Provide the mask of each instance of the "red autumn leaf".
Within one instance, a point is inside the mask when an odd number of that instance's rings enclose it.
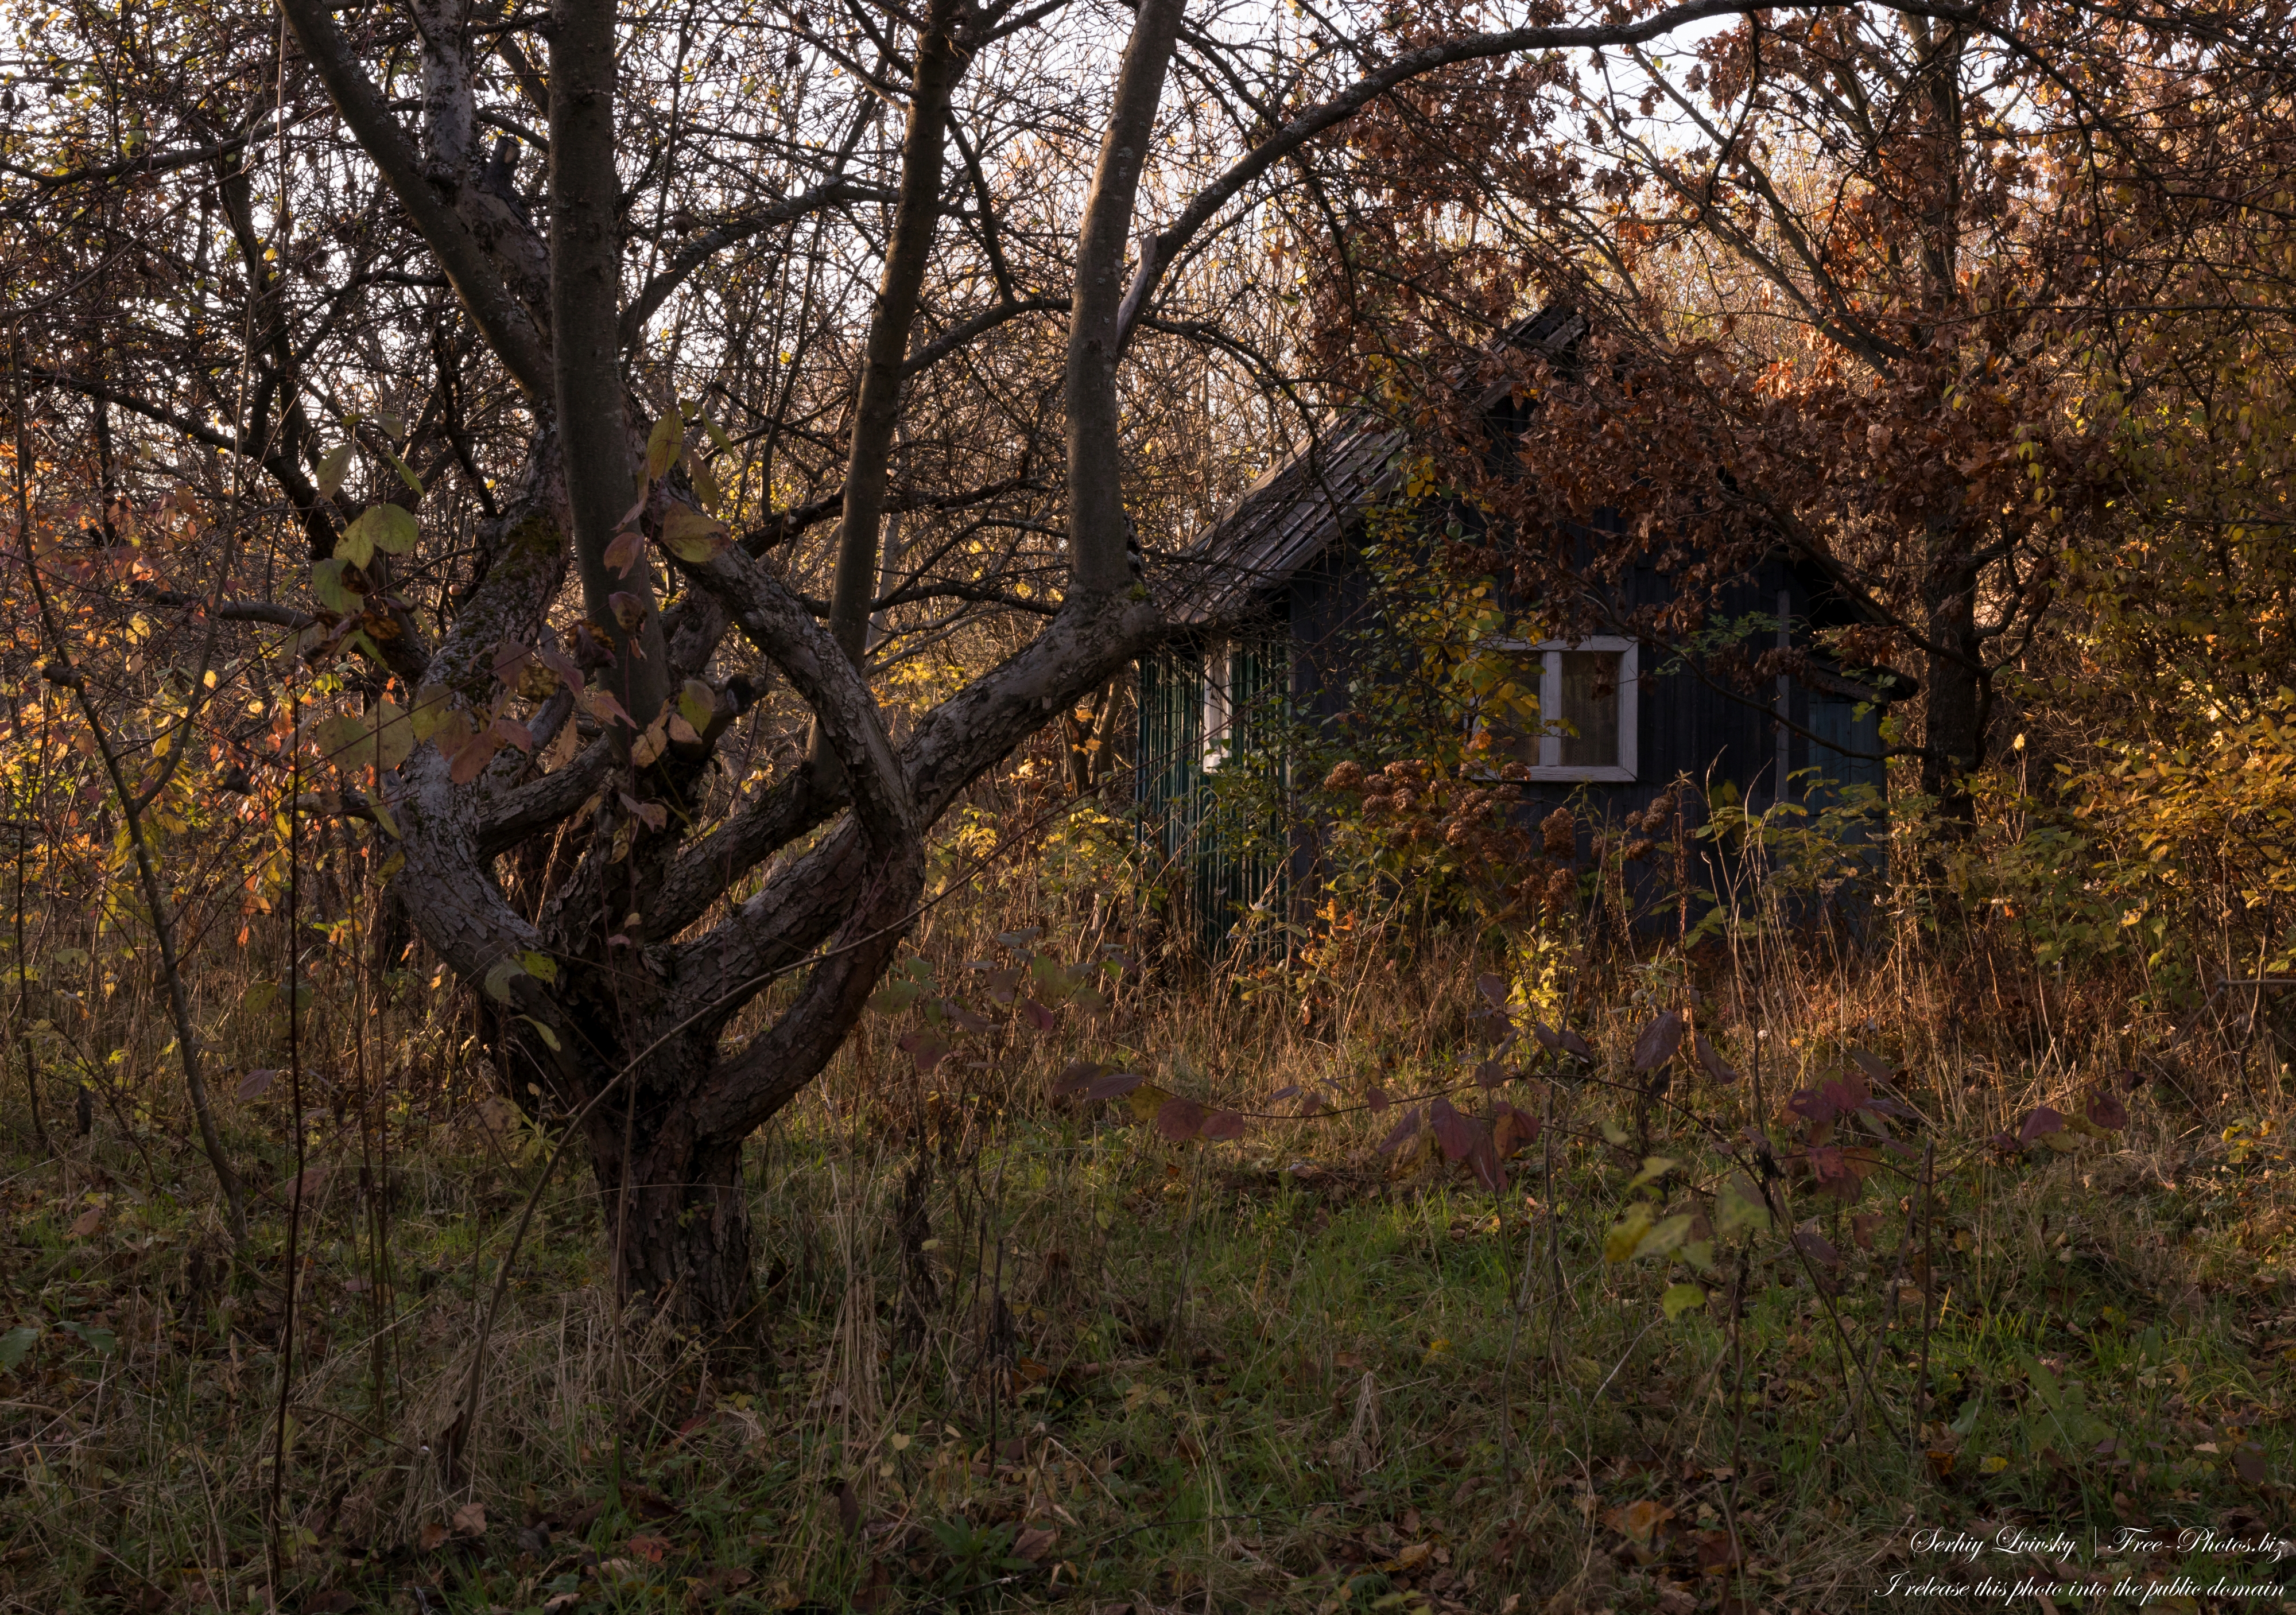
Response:
[[[1048,1032],[1054,1029],[1056,1019],[1052,1012],[1032,997],[1023,997],[1018,1000],[1018,1008],[1040,1032]]]
[[[646,1562],[658,1564],[661,1562],[669,1550],[671,1544],[667,1538],[650,1535],[637,1535],[628,1539],[627,1545],[632,1555]]]
[[[1015,1001],[1019,982],[1027,971],[1017,966],[989,971],[985,978],[990,999],[1002,1006],[1011,1006]]]
[[[1897,1068],[1889,1062],[1862,1047],[1853,1046],[1849,1051],[1850,1059],[1868,1078],[1875,1082],[1884,1082],[1891,1079],[1897,1075]]]
[[[593,716],[603,723],[610,717],[634,731],[638,727],[618,701],[610,692],[601,688],[588,693],[587,698]]]
[[[1669,1010],[1656,1018],[1637,1036],[1632,1053],[1634,1068],[1640,1072],[1650,1072],[1657,1070],[1672,1059],[1680,1045],[1685,1029],[1684,1019],[1677,1011]]]
[[[625,791],[618,791],[618,797],[622,805],[650,829],[659,831],[664,828],[667,823],[667,809],[661,804],[642,801]]]
[[[476,779],[504,742],[490,726],[486,732],[473,736],[455,751],[450,769],[450,781],[456,785],[468,784]]]
[[[250,1070],[236,1086],[236,1097],[243,1102],[258,1097],[269,1089],[279,1074],[278,1070],[267,1068]]]
[[[2087,1119],[2095,1125],[2108,1131],[2118,1131],[2127,1127],[2128,1118],[2127,1109],[2120,1098],[2107,1091],[2099,1093],[2091,1097],[2087,1107]]]
[[[1383,1154],[1393,1152],[1420,1130],[1422,1118],[1419,1108],[1414,1106],[1408,1109],[1377,1149],[1377,1153]]]
[[[1538,1119],[1513,1104],[1501,1102],[1494,1106],[1492,1116],[1493,1147],[1497,1159],[1504,1160],[1538,1138],[1541,1124]]]
[[[1299,1085],[1293,1084],[1275,1090],[1267,1096],[1267,1102],[1272,1103],[1293,1097],[1301,1093]]]
[[[1437,1098],[1430,1107],[1430,1119],[1436,1141],[1447,1160],[1456,1162],[1467,1158],[1474,1146],[1477,1129],[1445,1098]]]
[[[991,1022],[952,998],[943,998],[939,1006],[944,1016],[964,1030],[976,1033],[985,1032],[990,1029]]]
[[[1493,973],[1486,972],[1478,976],[1477,986],[1482,995],[1495,1009],[1504,1012],[1508,1008],[1509,988],[1505,980]]]
[[[900,1038],[898,1046],[904,1052],[911,1054],[921,1075],[930,1073],[937,1064],[953,1052],[953,1045],[929,1029],[922,1029]]]
[[[1366,1100],[1372,1113],[1375,1116],[1382,1113],[1390,1107],[1391,1101],[1382,1086],[1374,1084],[1366,1088]]]
[[[1203,1127],[1206,1112],[1201,1104],[1191,1099],[1177,1096],[1166,1101],[1158,1110],[1154,1124],[1160,1134],[1173,1143],[1185,1142],[1198,1136]]]
[[[1863,1213],[1851,1216],[1851,1222],[1854,1242],[1861,1249],[1870,1251],[1875,1248],[1875,1231],[1882,1219],[1881,1213]]]
[[[1811,1123],[1824,1123],[1833,1121],[1839,1113],[1839,1107],[1833,1096],[1824,1088],[1806,1088],[1797,1091],[1790,1096],[1786,1105],[1788,1111]]]
[[[2254,1447],[2243,1447],[2234,1452],[2232,1458],[2233,1467],[2242,1481],[2251,1487],[2262,1486],[2267,1478],[2268,1471],[2263,1455]]]
[[[1058,1531],[1049,1529],[1031,1527],[1022,1530],[1013,1543],[1013,1552],[1016,1557],[1033,1562],[1042,1560],[1057,1541]]]
[[[1144,1075],[1138,1073],[1112,1073],[1095,1078],[1086,1090],[1085,1096],[1088,1102],[1096,1102],[1122,1096],[1140,1086],[1145,1080]]]
[[[1534,1038],[1545,1048],[1554,1053],[1570,1054],[1578,1059],[1590,1062],[1594,1060],[1594,1051],[1582,1036],[1567,1027],[1559,1029],[1548,1026],[1542,1021],[1535,1021],[1532,1028]]]
[[[554,644],[546,643],[537,648],[537,655],[545,668],[557,676],[578,696],[583,690],[586,681],[578,666]]]
[[[2029,1148],[2045,1135],[2064,1130],[2064,1122],[2062,1114],[2053,1108],[2045,1105],[2037,1107],[2029,1115],[2018,1132],[2016,1142],[2021,1147]]]
[[[1792,1238],[1794,1245],[1812,1260],[1830,1269],[1841,1267],[1843,1260],[1835,1247],[1814,1228],[1806,1228],[1796,1232]]]
[[[1500,1061],[1494,1058],[1483,1062],[1475,1069],[1475,1077],[1479,1085],[1486,1089],[1496,1088],[1505,1080],[1505,1070]]]
[[[1495,1193],[1505,1187],[1505,1172],[1496,1152],[1491,1134],[1480,1127],[1468,1123],[1472,1140],[1465,1159],[1478,1181],[1486,1189]]]
[[[1200,1135],[1206,1141],[1219,1142],[1230,1141],[1242,1136],[1246,1130],[1246,1119],[1239,1112],[1223,1110],[1212,1112],[1202,1124]]]
[[[1710,1080],[1725,1084],[1736,1083],[1741,1075],[1721,1057],[1713,1045],[1702,1032],[1695,1032],[1693,1037],[1693,1051],[1696,1062]]]
[[[641,534],[635,530],[626,529],[614,537],[604,552],[603,563],[619,575],[626,578],[644,553],[644,541]]]
[[[1056,1077],[1051,1086],[1051,1093],[1057,1096],[1077,1093],[1086,1088],[1103,1074],[1104,1068],[1094,1062],[1083,1061],[1071,1063]]]

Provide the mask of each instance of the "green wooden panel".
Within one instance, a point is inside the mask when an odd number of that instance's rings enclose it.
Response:
[[[1200,644],[1168,647],[1138,664],[1137,806],[1142,849],[1163,866],[1176,922],[1185,924],[1206,957],[1226,957],[1246,934],[1253,948],[1281,948],[1288,890],[1289,849],[1283,808],[1286,786],[1278,720],[1288,687],[1291,646],[1281,633],[1265,632],[1238,638],[1228,652],[1231,718],[1227,748],[1216,770],[1207,772],[1203,750],[1208,648]]]

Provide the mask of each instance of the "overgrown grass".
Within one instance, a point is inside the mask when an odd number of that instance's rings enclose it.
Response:
[[[2070,988],[1966,944],[1856,958],[1784,948],[1573,966],[1592,1064],[1508,1052],[1503,1096],[1547,1123],[1495,1193],[1423,1134],[1382,1153],[1407,1097],[1443,1090],[1472,1110],[1481,956],[1459,937],[1387,938],[1315,977],[1216,980],[1135,970],[1108,1019],[1029,1041],[1000,1029],[921,1077],[880,1022],[754,1144],[750,1175],[773,1328],[767,1357],[720,1365],[611,1299],[594,1193],[578,1161],[562,1167],[517,1257],[458,1473],[441,1464],[491,1286],[549,1142],[488,1101],[470,1050],[406,983],[390,1046],[434,1053],[407,1065],[316,1053],[282,1514],[272,1519],[287,1238],[284,1078],[234,1110],[235,1143],[271,1186],[248,1259],[230,1265],[197,1157],[163,1116],[99,1105],[93,1132],[44,1160],[12,1129],[0,1561],[11,1610],[897,1608],[1660,1610],[1969,1607],[2090,1572],[2194,1589],[2144,1595],[2149,1607],[2267,1607],[2207,1591],[2224,1578],[2278,1586],[2283,1567],[2226,1545],[2285,1529],[2291,1454],[2284,1374],[2296,1352],[2283,1072],[2240,1037],[2131,1023],[2109,981]],[[1850,1204],[1800,1171],[1789,1094],[1853,1069],[1853,1047],[1877,1057],[1908,1110]],[[1238,1142],[1173,1144],[1118,1103],[1046,1099],[1051,1076],[1079,1053],[1119,1060],[1163,1086],[1267,1117]],[[1691,994],[1736,1083],[1674,1062],[1661,1093],[1628,1054],[1655,1008]],[[1997,1140],[2044,1103],[2072,1116],[2101,1093],[2126,1095],[2127,1124],[2011,1149]],[[1759,1166],[1754,1124],[1786,1167],[1765,1222],[1724,1231],[1714,1190]],[[1614,1232],[1634,1202],[1707,1219],[1676,1250],[1620,1260]],[[950,981],[987,938],[952,921],[919,939]],[[1999,1581],[2003,1595],[1891,1593],[1892,1578]],[[1982,1539],[1973,1561],[1915,1532]]]

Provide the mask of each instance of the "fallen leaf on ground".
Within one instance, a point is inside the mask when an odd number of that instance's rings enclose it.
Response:
[[[1652,1500],[1645,1499],[1630,1504],[1604,1514],[1605,1522],[1620,1534],[1638,1544],[1647,1544],[1659,1526],[1673,1517],[1673,1510]]]
[[[658,1521],[675,1517],[679,1512],[676,1505],[660,1493],[643,1485],[625,1482],[620,1488],[620,1499],[626,1511],[641,1521]]]

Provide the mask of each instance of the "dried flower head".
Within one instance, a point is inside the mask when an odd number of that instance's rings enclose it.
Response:
[[[1559,807],[1541,822],[1542,850],[1549,857],[1565,858],[1571,857],[1576,851],[1576,829],[1573,818],[1567,808]]]
[[[1362,786],[1365,776],[1361,765],[1354,760],[1343,760],[1335,766],[1327,775],[1324,783],[1324,788],[1330,791],[1356,790]]]

